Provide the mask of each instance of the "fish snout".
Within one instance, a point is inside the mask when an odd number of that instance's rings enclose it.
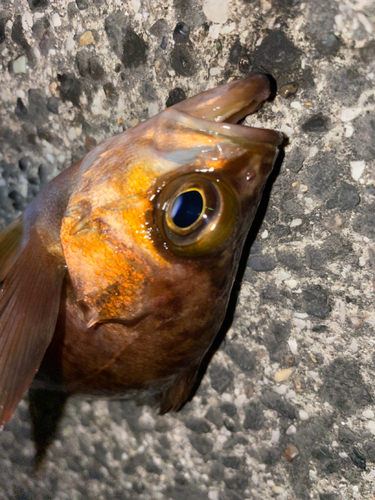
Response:
[[[173,109],[186,113],[192,116],[206,120],[219,122],[236,123],[247,115],[258,110],[262,102],[268,99],[271,93],[270,82],[269,77],[263,74],[254,73],[243,79],[225,84],[192,97],[173,106]]]

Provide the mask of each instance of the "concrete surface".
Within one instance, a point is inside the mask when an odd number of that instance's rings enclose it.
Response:
[[[271,73],[281,92],[257,114],[247,119],[248,123],[281,130],[290,138],[282,162],[262,208],[265,213],[244,270],[232,324],[210,365],[195,396],[181,412],[160,417],[152,408],[116,401],[73,399],[68,403],[59,434],[49,450],[42,471],[35,475],[32,468],[33,445],[26,397],[0,436],[0,499],[45,499],[236,500],[255,499],[306,500],[375,499],[374,327],[375,207],[375,42],[374,38],[375,6],[374,1],[296,0],[162,0],[78,0],[68,3],[61,0],[2,0],[0,8],[0,217],[3,226],[17,215],[49,179],[87,152],[92,145],[131,126],[178,100],[255,70]]]

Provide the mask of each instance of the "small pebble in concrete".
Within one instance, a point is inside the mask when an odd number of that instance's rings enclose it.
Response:
[[[79,45],[82,46],[86,46],[91,44],[95,44],[95,41],[93,36],[92,31],[86,31],[86,32],[82,34],[79,40]]]
[[[309,414],[305,411],[304,410],[300,410],[298,414],[300,420],[304,421],[309,419]]]
[[[286,380],[291,376],[292,372],[293,371],[289,368],[278,371],[274,376],[274,378],[276,382],[280,382]]]
[[[341,113],[341,119],[343,122],[347,122],[351,121],[356,118],[362,113],[363,109],[361,108],[345,108]]]
[[[179,22],[176,26],[173,33],[173,38],[176,44],[177,43],[187,43],[189,40],[190,28],[187,24],[183,22]]]
[[[220,0],[219,2],[216,0],[204,0],[203,5],[203,11],[207,18],[209,20],[215,23],[219,23],[221,24],[226,22],[228,18],[228,11],[227,13],[228,8],[229,0]]]
[[[362,414],[364,418],[369,419],[374,419],[375,414],[374,414],[373,410],[369,409],[368,409],[364,411],[363,412]]]
[[[25,56],[23,55],[13,61],[13,70],[15,74],[24,73],[26,73],[27,69],[27,60]]]
[[[357,181],[360,179],[365,169],[365,161],[361,160],[363,161],[352,161],[350,162],[351,174],[352,178]]]
[[[52,21],[52,25],[56,28],[56,27],[60,27],[62,23],[61,24],[61,19],[58,13],[54,13],[52,16],[51,21]]]
[[[298,431],[297,430],[294,424],[291,425],[287,428],[286,433],[288,435],[294,434]]]
[[[289,461],[287,462],[293,462],[299,454],[299,450],[294,446],[295,445],[289,444],[284,451],[285,458]]]
[[[282,98],[286,99],[289,97],[293,96],[297,91],[299,86],[297,82],[290,82],[292,83],[288,83],[281,86],[278,93]]]

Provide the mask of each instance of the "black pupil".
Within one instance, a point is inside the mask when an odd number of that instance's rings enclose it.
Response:
[[[191,190],[181,194],[175,199],[171,208],[171,217],[173,222],[177,227],[182,228],[186,228],[190,226],[198,219],[202,212],[203,206],[203,199],[200,193],[195,190]]]

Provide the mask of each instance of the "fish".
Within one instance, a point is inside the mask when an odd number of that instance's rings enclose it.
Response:
[[[0,233],[0,427],[4,427],[36,375],[50,386],[67,394],[86,394],[100,397],[123,398],[144,394],[151,397],[162,413],[178,410],[190,396],[199,369],[223,322],[245,240],[248,235],[268,177],[274,165],[283,137],[280,132],[236,124],[245,116],[258,110],[270,95],[270,79],[263,74],[252,74],[246,78],[225,84],[182,101],[119,135],[103,140],[83,158],[58,175],[34,199],[22,215]]]

